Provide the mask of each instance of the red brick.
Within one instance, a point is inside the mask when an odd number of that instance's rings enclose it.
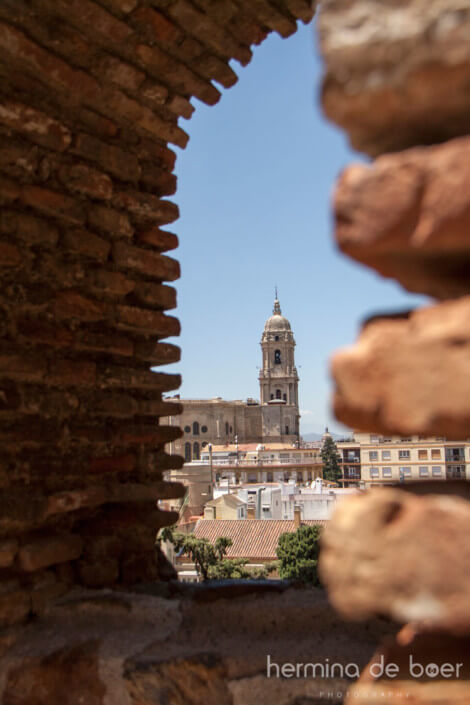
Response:
[[[22,263],[22,257],[20,252],[18,248],[14,245],[8,242],[4,241],[0,241],[0,268],[4,268],[17,267]]]
[[[184,118],[189,119],[192,115],[195,109],[193,105],[185,98],[181,96],[177,95],[173,95],[166,103],[166,107],[173,113]]]
[[[29,357],[25,355],[17,354],[0,353],[0,378],[14,379],[27,382],[39,382],[43,380],[46,370],[46,363],[36,355]]]
[[[18,541],[14,539],[8,539],[0,542],[0,568],[6,568],[12,565],[18,551]]]
[[[132,292],[135,286],[135,282],[127,277],[123,274],[118,272],[108,271],[100,268],[89,273],[87,280],[88,286],[93,290],[97,290],[101,295],[105,294],[114,297],[123,297]]]
[[[165,105],[168,97],[168,89],[164,86],[152,80],[147,79],[139,91],[139,96],[146,99],[148,101],[154,106],[159,107]]]
[[[97,4],[88,0],[42,0],[44,6],[49,5],[52,12],[64,18],[68,24],[72,25],[85,32],[87,37],[92,37],[103,38],[105,42],[119,45],[128,41],[132,33],[131,28],[125,23],[116,18]]]
[[[137,46],[136,51],[138,58],[142,64],[157,80],[164,76],[167,84],[178,92],[188,96],[192,94],[207,104],[214,105],[220,98],[220,92],[209,82],[199,77],[187,68],[185,65],[170,57],[157,47],[151,47],[142,44]]]
[[[127,394],[112,394],[107,396],[102,395],[97,399],[94,400],[91,411],[93,416],[117,419],[118,418],[125,419],[128,423],[130,418],[136,414],[138,410],[138,401],[134,398]]]
[[[231,35],[226,32],[221,26],[216,23],[207,15],[199,11],[195,7],[185,0],[178,0],[172,3],[168,9],[170,15],[187,33],[196,37],[205,44],[212,48],[217,52],[229,59],[236,58],[242,65],[246,65],[251,60],[252,54],[249,49],[238,44]],[[276,12],[274,7],[271,7],[271,13]]]
[[[148,370],[136,369],[132,369],[115,365],[108,365],[103,369],[99,375],[99,384],[101,388],[113,388],[150,390],[153,392],[165,392],[178,389],[181,384],[181,376],[173,374],[155,373]]]
[[[139,244],[149,245],[161,252],[174,249],[178,247],[178,239],[176,235],[167,231],[163,231],[159,228],[153,227],[140,232],[136,236],[136,242]]]
[[[124,432],[115,437],[114,442],[126,444],[147,444],[156,446],[162,444],[181,438],[183,434],[180,428],[176,426],[156,426],[155,424],[151,426],[142,425],[133,427],[129,424]]]
[[[150,163],[144,163],[141,165],[142,171],[140,182],[149,188],[152,192],[154,194],[160,197],[172,195],[176,192],[177,186],[177,179],[176,175],[164,170],[159,169]]]
[[[73,345],[74,339],[74,335],[69,329],[59,326],[52,322],[43,319],[35,320],[28,318],[20,318],[17,322],[18,333],[25,338],[29,342],[44,344],[55,347],[69,347]]]
[[[44,538],[34,539],[29,543],[22,546],[19,551],[19,565],[20,569],[26,572],[32,572],[48,566],[77,559],[81,555],[83,546],[81,536],[70,534],[63,535],[54,535]]]
[[[3,205],[11,203],[19,199],[20,193],[20,188],[15,182],[3,177],[0,177],[0,204]],[[1,24],[0,26],[0,32],[1,30]]]
[[[0,214],[0,227],[1,231],[14,235],[19,239],[31,245],[41,245],[56,246],[59,236],[57,228],[53,226],[48,222],[40,218],[36,218],[23,213],[3,210]]]
[[[66,93],[68,99],[76,103],[92,98],[97,98],[100,94],[99,84],[85,72],[71,68],[66,62],[42,48],[27,38],[25,34],[7,24],[0,22],[0,52],[8,55],[13,65],[17,64],[21,68],[25,68],[32,74],[34,78]]]
[[[126,330],[142,330],[153,334],[160,337],[175,336],[179,335],[180,331],[180,325],[178,319],[174,317],[164,315],[163,313],[135,307],[127,306],[118,306],[116,311],[117,327]]]
[[[90,472],[98,474],[113,472],[131,472],[135,469],[137,462],[135,456],[130,454],[126,454],[110,457],[92,458],[90,462]]]
[[[213,54],[205,53],[192,62],[192,68],[203,76],[219,83],[223,86],[227,88],[231,87],[238,81],[238,77],[234,71],[230,68],[229,64]]]
[[[153,283],[153,282],[140,281],[135,284],[133,293],[136,300],[153,308],[165,310],[175,308],[177,304],[176,295],[176,290],[172,287]]]
[[[125,337],[117,334],[113,332],[108,334],[102,333],[78,332],[74,344],[74,349],[78,351],[82,350],[105,353],[109,355],[116,355],[122,357],[132,357],[134,353],[134,345],[132,341]]]
[[[153,41],[178,45],[185,36],[176,25],[159,12],[149,7],[141,7],[134,12],[131,17],[131,23]]]
[[[183,410],[183,405],[180,403],[175,403],[166,401],[149,399],[151,400],[140,400],[138,407],[138,415],[141,416],[154,416],[152,417],[161,416],[165,417],[172,416],[176,416],[182,414]],[[164,346],[169,344],[162,343],[158,346]]]
[[[179,216],[179,210],[177,206],[170,201],[162,200],[155,196],[140,192],[120,192],[114,195],[112,203],[118,208],[128,210],[134,217],[144,221],[151,221],[160,224],[166,224],[175,221]]]
[[[159,139],[165,140],[184,148],[189,140],[188,135],[180,128],[176,125],[176,121],[172,122],[159,117],[155,112],[124,94],[121,90],[107,90],[104,97],[103,107],[113,115],[117,115],[130,125],[134,130],[139,128],[153,135]]]
[[[121,242],[118,242],[113,246],[112,255],[117,266],[121,269],[129,269],[134,270],[158,280],[163,280],[172,281],[178,279],[180,275],[179,262],[164,255],[155,254],[147,250],[131,246]]]
[[[103,170],[108,172],[123,181],[137,181],[140,176],[140,167],[137,158],[132,154],[118,147],[108,144],[88,135],[83,134],[79,134],[74,142],[73,151],[91,161],[98,163]]]
[[[111,179],[106,175],[83,164],[77,164],[64,167],[60,170],[60,178],[69,190],[95,199],[106,200],[112,198],[113,189]]]
[[[67,291],[58,293],[51,307],[53,312],[56,317],[64,319],[75,319],[92,322],[100,321],[104,318],[106,311],[106,307],[102,303],[89,299],[74,291]]]
[[[91,387],[95,385],[96,381],[96,366],[94,363],[69,360],[55,360],[51,362],[49,373],[47,377],[47,382],[54,385],[67,386]]]
[[[60,193],[36,186],[25,186],[21,193],[21,200],[26,204],[48,215],[54,216],[60,219],[73,224],[82,224],[85,220],[85,212],[83,207],[80,203],[73,199]]]
[[[168,343],[156,343],[152,341],[141,341],[135,343],[135,352],[134,352],[136,359],[143,360],[152,365],[162,365],[174,363],[179,361],[181,356],[181,352],[178,346]]]
[[[101,3],[107,7],[113,12],[118,12],[124,14],[131,12],[137,5],[139,0],[101,0]]]
[[[111,82],[125,89],[137,92],[144,81],[146,77],[145,73],[126,63],[112,56],[106,56],[100,62],[98,66],[98,71],[101,78]]]
[[[0,122],[17,131],[30,137],[33,141],[46,147],[60,151],[66,150],[69,146],[71,142],[71,135],[69,130],[59,122],[51,118],[47,115],[20,103],[9,101],[4,101],[0,106]]]
[[[163,145],[157,142],[154,142],[148,139],[141,139],[139,145],[139,157],[142,159],[150,159],[154,160],[167,171],[172,172],[175,166],[176,158],[175,152]]]
[[[96,205],[88,208],[88,224],[92,227],[110,234],[114,238],[124,237],[130,239],[134,235],[134,230],[127,215],[106,206],[100,206]]]
[[[108,257],[111,247],[109,242],[86,230],[81,229],[77,230],[68,231],[63,235],[62,244],[66,250],[75,254],[82,255],[104,262]]]
[[[117,136],[119,130],[115,123],[109,119],[102,116],[87,108],[82,108],[79,112],[77,117],[92,132],[105,138],[112,138]]]

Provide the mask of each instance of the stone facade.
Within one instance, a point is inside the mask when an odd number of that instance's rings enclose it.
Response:
[[[238,443],[252,443],[281,442],[293,444],[299,441],[299,425],[298,378],[294,355],[295,342],[289,321],[282,315],[279,301],[276,294],[272,316],[266,321],[261,341],[262,355],[262,365],[259,376],[260,402],[254,399],[230,401],[219,398],[205,400],[172,398],[183,405],[182,413],[178,417],[165,419],[164,423],[169,426],[179,425],[185,435],[168,443],[169,453],[183,456],[186,462],[199,460],[203,449],[210,443],[216,445]]]

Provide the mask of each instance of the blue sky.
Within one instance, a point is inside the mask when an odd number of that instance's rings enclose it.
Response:
[[[341,429],[330,414],[331,383],[327,364],[331,351],[354,342],[361,319],[373,312],[411,307],[421,300],[337,253],[333,243],[330,204],[333,183],[344,165],[364,158],[351,151],[343,134],[322,117],[318,99],[321,70],[312,28],[300,25],[298,33],[284,41],[273,33],[261,46],[255,47],[252,63],[246,68],[233,64],[240,81],[224,93],[218,105],[209,108],[195,100],[196,110],[190,121],[180,121],[191,137],[186,150],[177,150],[178,202],[181,215],[174,228],[180,239],[180,247],[175,253],[182,265],[182,279],[177,283],[179,316],[183,333],[175,342],[182,346],[182,362],[170,368],[183,374],[182,397],[242,399],[248,396],[259,397],[257,375],[261,357],[259,343],[266,318],[271,314],[276,283],[283,313],[290,319],[296,341],[296,361],[300,377],[301,431],[321,431],[326,423],[335,430]]]

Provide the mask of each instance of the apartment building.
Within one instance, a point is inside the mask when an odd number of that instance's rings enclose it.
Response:
[[[365,486],[431,479],[436,480],[470,479],[470,441],[449,441],[442,437],[422,437],[416,436],[405,438],[380,436],[372,434],[356,433],[354,437],[360,452],[360,469],[361,479]]]

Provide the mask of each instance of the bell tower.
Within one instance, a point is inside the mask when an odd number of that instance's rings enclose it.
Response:
[[[274,442],[296,442],[299,438],[298,376],[294,356],[295,341],[289,322],[282,314],[276,291],[272,316],[266,321],[261,340],[262,356],[262,366],[259,376],[262,417],[263,440]]]

